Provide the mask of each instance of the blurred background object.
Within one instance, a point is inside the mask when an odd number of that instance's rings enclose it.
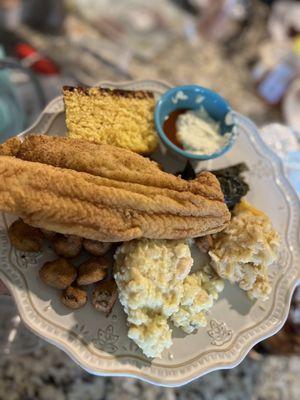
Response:
[[[263,126],[261,129],[261,134],[264,140],[281,159],[283,163],[285,170],[286,174],[297,193],[300,197],[300,149],[299,140],[300,136],[299,132],[291,128],[281,124],[275,123],[274,123]]]
[[[24,23],[33,29],[40,31],[46,34],[58,35],[63,33],[63,25],[65,14],[65,9],[64,2],[60,0],[23,0],[23,6],[22,19]]]
[[[276,335],[270,338],[263,342],[264,349],[269,352],[275,354],[287,355],[300,354],[300,287],[296,289],[296,290],[292,300],[290,313],[287,321],[282,330]]]
[[[140,0],[0,0],[0,142],[26,129],[50,100],[61,94],[62,85],[95,85],[101,81],[122,81],[132,79],[161,79],[176,85],[195,83],[215,90],[228,99],[234,109],[252,119],[260,127],[263,139],[281,158],[290,180],[300,195],[300,1],[268,0],[155,0],[148,2]],[[0,323],[0,399],[103,399],[114,400],[121,396],[125,399],[226,399],[295,400],[300,398],[300,384],[298,379],[300,368],[299,320],[300,307],[299,289],[294,296],[288,321],[278,334],[257,346],[243,364],[232,371],[217,371],[181,389],[161,389],[129,379],[96,378],[87,375],[58,350],[45,344],[37,346],[39,342],[21,323],[11,299],[0,297],[0,320],[5,322]],[[23,346],[28,354],[20,354]]]
[[[6,28],[12,30],[17,27],[21,20],[22,11],[23,7],[22,0],[1,0],[0,3],[0,27]]]
[[[19,316],[14,302],[11,297],[5,295],[0,298],[0,313],[1,317],[0,332],[0,358],[6,357],[11,358],[26,354],[29,354],[36,350],[40,343],[40,339],[26,328]]]

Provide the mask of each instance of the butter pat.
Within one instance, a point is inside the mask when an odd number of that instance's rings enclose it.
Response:
[[[214,153],[219,150],[227,144],[230,136],[230,134],[220,135],[219,132],[220,128],[219,123],[212,119],[203,107],[198,110],[192,110],[178,116],[176,123],[176,135],[177,139],[182,145],[185,150],[195,154],[209,154]]]

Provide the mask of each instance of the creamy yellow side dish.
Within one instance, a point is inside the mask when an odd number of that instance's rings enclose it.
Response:
[[[209,254],[211,258],[211,264],[218,275],[224,279],[228,279],[232,283],[238,283],[241,289],[245,290],[250,298],[267,299],[271,291],[268,275],[268,267],[276,260],[279,243],[279,235],[273,228],[269,219],[262,211],[256,209],[245,201],[241,201],[235,208],[233,213],[233,217],[227,228],[214,236],[213,247]]]
[[[129,328],[128,336],[134,340],[148,357],[155,357],[160,356],[162,350],[171,346],[171,331],[167,322],[168,317],[178,310],[179,303],[183,293],[183,281],[189,272],[193,263],[189,247],[186,243],[181,241],[141,239],[123,243],[116,251],[114,276],[119,290],[119,298],[128,316]]]
[[[169,326],[166,317],[156,314],[155,313],[151,319],[150,317],[147,324],[135,325],[131,324],[129,328],[128,335],[142,350],[146,356],[151,357],[160,357],[161,353],[166,349],[170,348],[172,344],[172,331]]]
[[[212,308],[214,300],[217,300],[219,294],[224,288],[223,280],[218,277],[209,266],[206,266],[200,271],[187,276],[183,283],[183,295],[181,299],[178,311],[172,315],[171,319],[175,326],[180,328],[187,333],[191,333],[196,329],[206,326],[207,323],[206,312]]]
[[[233,283],[238,283],[241,289],[245,290],[250,298],[266,299],[271,291],[268,275],[268,267],[275,261],[279,244],[279,235],[273,228],[267,215],[243,201],[234,208],[232,220],[226,229],[213,237],[213,246],[209,254],[211,258],[210,266],[205,266],[199,271],[189,275],[193,262],[188,242],[176,240],[156,240],[144,239],[125,242],[118,248],[115,254],[115,264],[114,275],[119,291],[119,298],[128,317],[129,328],[128,335],[142,350],[147,357],[160,357],[162,352],[172,345],[172,331],[169,325],[168,320],[188,334],[207,324],[207,313],[212,307],[219,294],[224,288],[223,278]]]
[[[142,350],[149,357],[159,357],[164,349],[170,348],[172,341],[171,337],[172,331],[168,324],[168,318],[176,326],[189,333],[198,328],[206,325],[206,312],[213,306],[213,300],[217,298],[219,293],[224,287],[223,283],[210,267],[205,267],[202,271],[188,275],[193,262],[188,244],[182,241],[141,239],[123,243],[118,249],[115,255],[115,268],[114,273],[119,292],[119,298],[128,317],[129,328],[128,335]]]

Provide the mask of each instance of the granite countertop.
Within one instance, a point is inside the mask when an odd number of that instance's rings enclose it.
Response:
[[[9,358],[0,358],[0,400],[136,400],[253,400],[298,400],[300,396],[299,374],[300,370],[300,357],[290,357],[260,356],[255,360],[248,356],[236,369],[213,372],[181,388],[161,388],[130,378],[108,378],[96,377],[88,374],[79,367],[61,351],[43,342],[41,346],[31,354]]]

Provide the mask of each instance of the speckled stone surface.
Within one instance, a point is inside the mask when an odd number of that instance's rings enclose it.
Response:
[[[232,370],[216,371],[180,388],[160,388],[134,379],[124,378],[109,378],[95,377],[88,374],[79,367],[62,352],[51,345],[45,344],[31,354],[9,358],[0,358],[0,400],[157,400],[288,400],[300,400],[300,357],[281,357],[270,356],[254,360],[248,357],[239,366]]]

